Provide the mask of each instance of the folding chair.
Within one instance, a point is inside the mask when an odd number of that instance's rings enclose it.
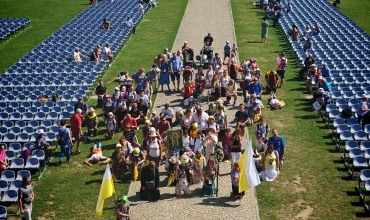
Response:
[[[47,142],[55,142],[56,140],[56,134],[52,132],[49,132],[45,133],[45,138]]]
[[[361,198],[365,204],[366,199],[365,201],[366,192],[367,191],[365,187],[365,183],[365,182],[370,180],[370,169],[364,169],[360,171],[360,178],[358,180],[358,184],[357,189]],[[364,184],[363,188],[365,189],[364,191],[366,191],[363,193],[362,194],[361,186],[361,182],[363,182]]]
[[[14,180],[15,179],[15,175],[14,171],[8,170],[6,170],[1,173],[1,177],[0,180],[4,180],[8,182],[10,182]]]
[[[0,219],[7,219],[7,210],[5,206],[0,205]]]
[[[17,155],[18,153],[21,149],[22,147],[20,143],[11,143],[9,146],[9,151],[12,151],[16,153]]]
[[[1,202],[6,202],[13,203],[17,202],[18,198],[18,194],[17,191],[13,190],[8,190],[6,191],[5,191],[2,199]]]
[[[8,143],[12,143],[16,141],[16,137],[15,135],[11,133],[6,133],[8,134],[3,134],[3,138],[2,142]]]
[[[10,150],[6,150],[5,152],[7,160],[11,161],[12,160],[16,158],[16,155],[14,151]]]
[[[351,132],[347,130],[348,131],[341,131],[339,137],[338,141],[337,142],[337,147],[340,152],[342,152],[340,145],[341,145],[341,141],[352,141],[354,140],[352,136],[352,133]]]
[[[362,157],[361,151],[360,149],[353,149],[355,150],[351,150],[349,154],[351,159],[352,158],[353,158],[353,162],[352,166],[351,175],[352,179],[355,179],[356,177],[354,173],[355,169],[364,169],[368,168],[368,164],[366,159],[363,155]],[[359,153],[358,151],[359,150]]]
[[[9,187],[9,190],[13,190],[18,191],[18,189],[22,187],[22,185],[23,185],[21,180],[15,180],[11,181],[11,183]]]
[[[3,192],[7,191],[8,189],[8,182],[4,180],[0,180],[0,191]]]
[[[24,165],[24,159],[22,158],[15,158],[17,159],[13,159],[9,167],[10,170],[18,170],[23,169]]]
[[[361,130],[357,131],[354,133],[354,139],[357,141],[366,141],[368,140],[367,135],[367,133]]]
[[[24,169],[29,170],[38,170],[39,173],[40,171],[40,163],[38,159],[36,158],[28,158],[26,162],[26,166],[25,164]]]
[[[29,177],[31,180],[31,172],[27,170],[19,170],[17,173],[17,178],[16,176],[15,180],[21,180],[22,182],[22,178],[25,176]]]

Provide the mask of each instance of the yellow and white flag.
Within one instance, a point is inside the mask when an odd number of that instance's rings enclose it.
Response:
[[[260,179],[254,163],[252,147],[252,140],[250,139],[246,149],[245,150],[241,157],[239,164],[241,171],[239,179],[239,193],[254,187],[260,184]]]
[[[107,164],[103,179],[97,203],[96,210],[96,215],[99,217],[103,216],[102,215],[104,203],[104,200],[112,196],[115,191],[114,189],[114,185],[112,175],[110,169],[109,164]]]

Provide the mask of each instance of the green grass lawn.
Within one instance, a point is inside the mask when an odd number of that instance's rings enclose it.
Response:
[[[351,180],[341,159],[342,154],[337,152],[328,129],[323,121],[313,117],[317,114],[308,103],[309,94],[305,91],[304,83],[297,80],[297,75],[299,68],[295,67],[295,63],[291,56],[286,43],[277,28],[270,27],[266,44],[261,44],[260,34],[261,30],[260,24],[264,13],[252,5],[252,1],[231,0],[237,40],[240,53],[240,60],[255,57],[263,74],[270,70],[276,70],[276,64],[275,60],[279,52],[285,52],[289,61],[287,67],[285,85],[277,91],[277,95],[280,99],[285,101],[286,105],[283,109],[278,111],[264,110],[263,114],[272,128],[276,128],[287,141],[287,152],[284,166],[277,180],[273,182],[262,182],[256,189],[257,196],[261,219],[296,219],[300,218],[309,219],[353,219],[363,215],[364,211],[354,188],[357,182]],[[362,16],[370,13],[359,8],[364,5],[362,1],[342,1],[341,8],[345,12],[353,11],[348,15],[354,20],[363,20]],[[370,28],[369,24],[364,21],[361,26],[369,32]],[[266,105],[267,94],[262,100]],[[254,133],[251,127],[249,132]],[[273,22],[269,21],[271,27]],[[364,12],[359,15],[359,11]]]
[[[83,161],[89,156],[92,144],[81,146],[81,154],[73,154],[70,166],[65,163],[61,166],[57,165],[59,153],[53,155],[54,159],[40,180],[34,182],[36,198],[33,211],[33,217],[52,219],[93,219],[95,215],[95,208],[105,167],[104,165],[97,165],[90,167],[83,165]],[[111,81],[123,70],[128,71],[132,74],[141,68],[150,69],[154,58],[166,47],[171,48],[176,36],[187,2],[178,0],[173,1],[163,0],[160,7],[149,11],[137,29],[136,35],[132,35],[122,51],[116,59],[111,67],[105,74],[104,81],[110,93],[112,93],[117,83]],[[6,51],[16,48],[16,50],[0,63],[0,71],[3,72],[26,53],[75,16],[87,6],[84,1],[59,1],[51,3],[47,1],[35,1],[34,5],[28,3],[29,7],[15,9],[20,4],[27,4],[22,1],[15,4],[9,1],[0,1],[0,15],[6,17],[31,17],[32,27],[0,46],[0,53],[4,55]],[[101,141],[103,145],[103,155],[110,156],[114,150],[121,133],[116,133],[114,140],[106,141],[103,136],[105,131],[100,108],[97,111],[100,117],[100,128],[97,136],[92,142]],[[115,196],[105,200],[103,219],[114,219]],[[129,183],[128,179],[122,183],[115,183],[117,198],[128,193]],[[96,106],[96,99],[91,99],[88,104],[94,107]],[[136,131],[140,143],[142,140],[141,129]],[[49,15],[55,12],[54,16]]]

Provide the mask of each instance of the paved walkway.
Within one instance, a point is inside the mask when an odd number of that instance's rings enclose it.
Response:
[[[200,184],[192,186],[192,195],[188,196],[183,196],[179,199],[175,194],[175,187],[163,188],[167,182],[164,165],[161,165],[159,169],[160,175],[161,197],[159,201],[153,202],[141,201],[139,197],[140,182],[135,182],[131,183],[128,195],[130,199],[132,208],[132,219],[162,219],[182,219],[186,217],[201,219],[259,219],[257,202],[254,189],[248,190],[245,197],[241,200],[235,200],[231,198],[230,163],[221,163],[220,168],[219,191],[218,197],[210,198],[198,197],[201,186]],[[190,47],[193,48],[196,55],[198,54],[203,45],[203,39],[210,31],[214,40],[214,51],[223,54],[223,48],[227,39],[232,44],[235,40],[234,29],[230,5],[230,2],[226,0],[189,0],[186,10],[175,41],[173,47],[172,52],[182,48],[184,40],[188,42]],[[170,106],[175,110],[182,106],[182,97],[175,92],[158,93],[154,106],[154,109],[159,113],[165,103],[170,103]],[[233,119],[238,107],[232,107],[231,105],[226,108],[226,112],[230,121]],[[234,130],[236,124],[231,122],[230,127]],[[240,93],[238,103],[240,103],[242,97]],[[245,138],[243,143],[247,143]]]

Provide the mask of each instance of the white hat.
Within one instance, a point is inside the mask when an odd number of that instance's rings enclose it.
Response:
[[[96,111],[92,108],[94,107],[89,107],[88,111],[90,112],[94,112]]]
[[[227,40],[226,43],[227,44],[231,43]]]
[[[39,134],[44,134],[45,133],[43,129],[39,129]]]
[[[316,91],[320,92],[324,92],[324,89],[322,88],[320,88]]]
[[[110,112],[109,111],[108,116],[113,116],[113,114],[114,113]]]
[[[119,87],[115,87],[115,90],[119,90]]]
[[[172,156],[169,160],[170,163],[172,164],[176,164],[177,162],[177,158],[174,156]]]
[[[364,95],[363,93],[362,98],[369,98],[369,96],[365,94]]]
[[[184,40],[184,44],[187,44],[189,42],[185,41]]]
[[[145,120],[146,125],[147,124],[151,124],[152,123],[148,120]]]

